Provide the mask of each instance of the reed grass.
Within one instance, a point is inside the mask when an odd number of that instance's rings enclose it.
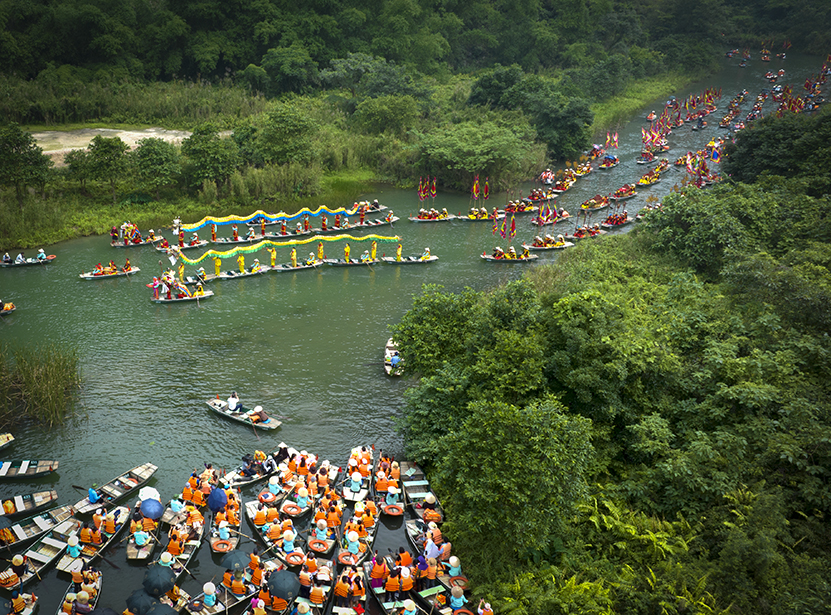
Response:
[[[32,346],[10,346],[0,343],[0,422],[5,426],[13,426],[25,420],[32,420],[49,427],[59,425],[75,414],[81,380],[77,350],[73,347],[51,343]]]

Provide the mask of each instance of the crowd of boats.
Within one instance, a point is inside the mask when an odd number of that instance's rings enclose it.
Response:
[[[97,608],[105,575],[98,562],[114,563],[103,554],[108,547],[123,544],[126,560],[148,566],[142,584],[126,597],[126,615],[159,615],[182,612],[210,615],[244,604],[252,615],[301,613],[359,615],[366,611],[370,594],[384,615],[415,615],[421,613],[473,615],[466,605],[467,578],[441,529],[445,514],[423,471],[414,463],[398,460],[369,446],[355,447],[342,467],[281,442],[275,452],[255,451],[242,457],[242,463],[230,473],[207,464],[186,478],[183,488],[163,504],[159,492],[148,484],[159,468],[148,462],[124,472],[100,487],[92,485],[74,505],[57,505],[58,494],[53,490],[5,498],[0,519],[0,552],[10,563],[0,574],[0,586],[12,596],[13,613],[34,613],[39,597],[30,589],[52,565],[65,576],[67,586],[57,615],[86,614]],[[203,544],[221,557],[222,581],[202,583],[199,595],[191,596],[179,584],[185,575],[193,577],[188,565]],[[382,554],[374,545],[379,524],[384,517],[403,519],[408,543]],[[0,479],[29,478],[57,471],[58,461],[2,461]],[[242,551],[243,537],[255,541],[254,549]],[[209,403],[215,411],[222,412],[228,404]],[[489,615],[490,608],[480,604],[478,612]]]

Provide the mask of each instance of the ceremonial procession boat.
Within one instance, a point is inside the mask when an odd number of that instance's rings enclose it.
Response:
[[[598,169],[604,170],[608,170],[618,166],[620,162],[619,158],[615,157],[612,159],[606,158],[598,164]]]
[[[394,257],[382,256],[380,260],[385,263],[392,265],[400,265],[423,264],[437,261],[439,257],[432,255],[426,258],[419,256],[409,256],[403,257],[399,260]]]
[[[584,211],[598,211],[609,207],[610,203],[610,198],[606,196],[597,195],[582,203],[580,208]]]
[[[271,271],[280,272],[297,271],[309,269],[316,269],[319,265],[324,264],[322,260],[315,259],[313,263],[303,262],[293,266],[290,263],[286,264],[280,264],[270,268]]]
[[[111,247],[118,248],[126,248],[139,247],[147,245],[153,245],[162,240],[164,237],[159,236],[153,238],[143,239],[139,242],[135,242],[129,241],[125,243],[123,240],[116,242],[111,242]]]
[[[475,216],[469,214],[467,215],[462,215],[456,216],[456,219],[463,221],[476,222],[491,221],[495,220],[493,214],[488,214],[484,216],[479,215]],[[505,217],[505,213],[498,213],[496,217],[497,220],[501,220]]]
[[[94,503],[91,503],[88,496],[76,503],[74,507],[77,514],[90,514],[100,507],[109,505],[119,501],[128,496],[137,488],[145,484],[159,468],[151,463],[144,463],[116,477],[97,489],[100,499]]]
[[[63,505],[22,520],[17,523],[6,528],[0,529],[0,553],[7,550],[14,550],[25,544],[42,536],[61,523],[73,516],[74,510],[70,505]]]
[[[609,198],[614,201],[626,200],[634,197],[638,194],[636,190],[634,185],[627,184],[614,192]]]
[[[69,538],[77,535],[82,525],[80,520],[70,516],[56,525],[26,551],[23,555],[27,560],[27,568],[21,577],[12,571],[10,567],[0,574],[0,586],[10,589],[22,587],[34,579],[42,577],[41,572],[56,561],[62,554],[67,547]]]
[[[409,216],[408,219],[412,222],[424,223],[439,222],[445,222],[453,220],[458,217],[454,215],[450,214],[442,217],[432,218],[420,218],[416,216]]]
[[[607,231],[603,230],[593,232],[586,233],[582,235],[573,234],[564,236],[567,240],[572,241],[578,241],[584,239],[590,239],[598,236],[607,234]]]
[[[482,259],[489,262],[494,262],[519,263],[523,263],[539,259],[538,255],[533,254],[523,257],[518,256],[515,258],[511,258],[505,257],[499,258],[483,253],[481,256]]]
[[[177,297],[173,296],[169,299],[165,297],[151,297],[151,302],[164,304],[171,303],[190,302],[208,298],[214,296],[214,292],[210,290],[204,290],[201,295],[194,294],[190,296]]]
[[[16,518],[28,514],[30,515],[47,507],[58,499],[57,491],[53,490],[48,490],[30,494],[16,495],[4,500],[0,515],[9,518]]]
[[[261,275],[272,271],[271,267],[267,265],[261,265],[256,269],[249,269],[242,272],[238,270],[228,270],[221,273],[213,278],[219,280],[227,280],[236,279]]]
[[[19,267],[37,265],[49,264],[53,262],[57,257],[56,255],[49,255],[44,259],[31,258],[27,258],[22,262],[17,262],[13,261],[9,262],[0,262],[0,267]]]
[[[34,478],[48,474],[54,471],[58,468],[59,462],[54,460],[13,460],[11,461],[0,461],[0,480],[5,479],[29,479]]]
[[[206,401],[206,404],[216,413],[233,420],[259,429],[268,430],[273,430],[279,428],[282,422],[269,416],[266,421],[254,421],[251,416],[255,415],[254,411],[241,405],[233,411],[229,409],[226,401],[215,398]]]
[[[601,228],[605,229],[610,230],[622,227],[628,225],[634,221],[634,218],[627,217],[624,221],[617,223],[608,222],[608,221],[601,223]]]
[[[114,272],[107,272],[106,270],[99,272],[94,270],[92,271],[79,274],[80,279],[91,280],[104,279],[127,276],[140,272],[140,268],[136,267],[132,267],[128,270],[120,269]]]
[[[57,570],[68,573],[75,571],[80,571],[86,565],[90,564],[98,558],[101,554],[115,539],[120,533],[129,523],[129,508],[122,506],[116,506],[107,513],[114,514],[116,519],[116,525],[115,532],[108,534],[102,530],[102,536],[105,538],[100,545],[89,543],[81,543],[81,554],[77,558],[65,552],[56,565]]]
[[[198,249],[207,246],[210,242],[207,240],[200,240],[196,242],[186,243],[182,245],[173,245],[163,246],[159,245],[155,246],[155,249],[160,252],[167,252],[175,250],[181,251],[188,250]]]
[[[566,241],[566,242],[540,246],[532,244],[522,243],[523,247],[531,251],[540,251],[561,250],[569,247],[573,247],[574,243]]]
[[[322,261],[330,266],[339,267],[369,266],[382,262],[378,259],[370,260],[350,259],[347,261],[343,259],[336,259],[326,258]]]
[[[638,181],[638,185],[645,186],[650,186],[660,182],[661,179],[658,173],[650,172],[641,177]]]

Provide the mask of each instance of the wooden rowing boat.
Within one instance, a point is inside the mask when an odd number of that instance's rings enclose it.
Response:
[[[385,373],[389,376],[400,376],[402,367],[400,364],[401,359],[399,353],[398,347],[393,338],[389,338],[385,346],[384,353],[384,367]],[[392,358],[398,356],[400,361],[397,361],[395,367],[392,363]]]
[[[185,607],[178,610],[192,615],[214,615],[227,614],[228,610],[241,603],[251,599],[258,590],[251,582],[251,570],[245,569],[243,576],[246,589],[246,593],[242,595],[232,593],[229,588],[219,581],[215,586],[216,603],[212,606],[206,606],[204,602],[204,591],[192,599],[188,598]],[[268,570],[275,571],[280,569],[279,564],[275,564],[272,560],[261,563],[264,575]],[[268,606],[267,613],[274,613]]]
[[[126,497],[137,488],[145,484],[159,468],[150,462],[140,465],[114,478],[96,490],[101,499],[94,503],[91,503],[88,496],[76,503],[75,507],[77,514],[90,514],[97,508],[115,503]]]
[[[351,502],[357,502],[364,501],[370,493],[371,486],[370,477],[363,477],[361,481],[360,490],[354,491],[350,488],[351,476],[352,471],[349,462],[346,463],[346,475],[341,489],[344,500]],[[357,447],[351,450],[350,460],[355,459],[359,461],[362,448],[368,451],[370,455],[370,466],[372,466],[373,453],[370,447]]]
[[[210,241],[210,243],[221,245],[234,245],[251,244],[267,238],[260,235],[256,235],[253,237],[240,237],[236,240],[232,238],[222,237]]]
[[[102,576],[99,572],[95,581],[91,584],[95,589],[94,595],[90,597],[88,604],[92,609],[95,609],[101,593],[102,581]],[[69,594],[75,594],[75,584],[71,582],[60,601],[56,615],[65,615],[65,612],[61,608]]]
[[[519,215],[539,212],[539,206],[529,204],[519,209],[514,208],[512,209],[507,208],[502,210],[498,210],[498,213],[502,215]],[[553,199],[555,195],[551,195],[550,197],[541,200],[547,201]]]
[[[200,240],[194,243],[187,243],[181,246],[177,244],[173,245],[169,245],[166,247],[160,246],[162,245],[155,246],[155,249],[160,252],[167,252],[173,250],[183,251],[186,250],[198,249],[207,246],[210,242],[207,240]]]
[[[237,279],[241,278],[257,276],[270,272],[272,267],[266,265],[262,265],[256,270],[245,270],[243,273],[238,270],[229,270],[221,273],[216,279],[223,280]]]
[[[80,278],[86,280],[91,280],[106,279],[131,275],[142,271],[137,267],[131,267],[130,270],[126,271],[122,269],[115,272],[105,273],[97,273],[94,271],[86,272],[78,275]]]
[[[492,214],[484,215],[486,216],[478,216],[474,217],[469,214],[467,215],[460,215],[455,218],[461,221],[478,222],[488,221],[492,222],[494,218]],[[505,215],[504,213],[498,213],[496,217],[497,221],[498,220],[504,219]]]
[[[422,256],[411,256],[403,257],[400,261],[393,257],[382,256],[380,260],[385,263],[395,265],[424,264],[437,261],[439,257],[432,255],[424,259]]]
[[[0,461],[0,479],[29,479],[45,475],[53,472],[58,468],[59,462],[54,460],[13,460],[11,461]]]
[[[564,237],[570,241],[578,241],[584,239],[590,239],[596,236],[608,234],[606,230],[602,230],[593,234],[589,234],[581,236],[571,235],[565,235]]]
[[[385,597],[386,592],[384,585],[374,588],[365,582],[366,591],[373,594],[382,612],[386,615],[396,615],[404,610],[404,601],[411,598],[411,591],[398,591],[399,599],[391,602],[386,602]],[[361,569],[364,579],[371,578],[372,565],[371,561],[367,561],[362,564]],[[394,567],[394,562],[391,556],[388,555],[383,558],[389,571]]]
[[[90,564],[98,558],[101,554],[116,538],[129,522],[129,511],[127,507],[123,506],[117,506],[109,512],[115,515],[116,521],[116,525],[115,532],[108,534],[102,530],[102,536],[105,538],[99,546],[91,543],[82,544],[81,554],[77,557],[73,557],[67,552],[60,558],[56,566],[58,571],[70,573],[74,571],[79,571],[86,565]]]
[[[419,218],[416,216],[409,216],[408,219],[412,222],[424,223],[441,222],[445,222],[453,220],[458,217],[452,214],[444,217],[434,218]]]
[[[289,458],[290,458],[300,453],[292,447],[282,445],[269,456],[275,461],[274,469],[270,471],[264,471],[262,464],[254,465],[252,468],[258,471],[254,474],[244,475],[245,465],[241,465],[236,469],[225,474],[222,478],[222,483],[233,488],[256,483],[277,474],[279,472],[277,465],[285,459],[279,458],[281,449],[285,448]],[[251,455],[252,460],[254,455]]]
[[[613,224],[605,222],[600,224],[601,228],[611,230],[625,226],[630,224],[635,220],[632,218],[628,218],[621,223],[617,224]]]
[[[405,504],[410,507],[415,515],[426,522],[434,521],[438,524],[443,523],[445,519],[443,510],[434,492],[425,476],[421,472],[421,476],[417,478],[414,476],[408,479],[402,480],[402,490]],[[435,512],[438,514],[431,519],[429,513],[427,519],[424,518],[425,513],[428,509],[425,505],[427,499],[431,499],[430,496],[432,496]],[[416,467],[413,463],[408,467]]]
[[[369,266],[382,262],[378,259],[370,260],[350,259],[348,262],[343,259],[323,259],[323,262],[330,266],[339,267]]]
[[[63,505],[29,517],[18,522],[10,527],[0,531],[0,553],[7,550],[16,550],[21,546],[45,534],[60,523],[71,517],[75,513],[70,505]]]
[[[497,258],[483,253],[481,256],[482,259],[489,262],[504,262],[513,264],[514,263],[523,263],[531,261],[538,259],[538,255],[532,254],[526,257],[508,258]]]
[[[8,518],[15,518],[27,514],[32,514],[47,507],[57,500],[58,496],[56,490],[48,490],[29,494],[17,495],[3,500],[2,510],[0,510],[0,516],[5,516]]]
[[[207,522],[198,527],[184,524],[184,528],[188,530],[188,535],[187,540],[182,543],[182,553],[174,557],[170,565],[176,576],[176,582],[180,578],[202,543],[204,535],[208,527]],[[153,562],[158,565],[162,565],[159,557]]]
[[[118,248],[125,248],[138,247],[146,245],[153,245],[158,242],[162,240],[161,235],[152,239],[143,239],[140,243],[129,242],[125,244],[123,240],[118,242],[111,242],[111,247]]]
[[[24,262],[0,262],[0,267],[18,267],[38,265],[49,264],[53,262],[57,257],[56,255],[47,255],[45,259],[30,258],[26,258]]]
[[[251,418],[254,414],[253,410],[247,408],[241,405],[233,411],[229,410],[227,402],[218,398],[206,400],[206,403],[214,412],[232,420],[260,429],[267,430],[273,430],[279,428],[282,423],[277,419],[270,417],[263,421],[258,420],[257,423]]]
[[[151,302],[162,304],[197,301],[201,299],[206,299],[214,296],[214,292],[210,290],[204,290],[202,295],[197,295],[195,294],[191,296],[177,297],[171,296],[170,300],[165,297],[151,297]]]
[[[239,543],[240,539],[241,516],[237,515],[237,523],[228,523],[228,528],[230,536],[226,541],[219,537],[219,529],[215,518],[212,524],[209,536],[209,544],[212,552],[217,553],[224,553],[236,549]],[[241,490],[238,487],[232,490],[237,502],[241,508],[242,500]]]
[[[67,541],[72,536],[76,536],[81,527],[81,521],[73,517],[69,517],[55,526],[50,531],[34,544],[23,554],[27,561],[27,569],[20,578],[10,568],[0,574],[0,586],[10,589],[24,586],[35,578],[39,579],[42,577],[41,572],[53,563],[61,555],[68,545]]]
[[[373,551],[373,547],[379,523],[377,519],[373,527],[367,528],[367,535],[359,540],[360,549],[357,555],[349,552],[342,542],[337,549],[336,561],[339,568],[343,568],[351,566],[356,566],[360,567],[363,564]],[[345,519],[348,516],[344,515]]]
[[[16,310],[16,306],[12,303],[6,303],[0,306],[0,317],[8,315],[12,313]]]
[[[11,445],[15,440],[14,436],[10,433],[2,433],[0,436],[0,450],[1,450]],[[0,306],[0,309],[2,309],[2,306]]]
[[[632,198],[638,195],[637,191],[623,196],[612,196],[609,198],[613,201],[618,201],[627,200]]]
[[[537,245],[523,243],[522,246],[527,249],[531,251],[542,251],[561,250],[569,247],[573,247],[575,244],[571,242],[564,242],[558,245],[536,246]]]
[[[157,522],[154,530],[148,533],[151,538],[142,546],[137,545],[134,537],[136,533],[132,533],[128,538],[125,549],[126,559],[130,561],[148,562],[160,540],[161,522]],[[141,519],[140,509],[142,502],[139,498],[134,506],[131,516],[127,522],[138,514]]]
[[[445,587],[440,584],[438,584],[433,587],[418,592],[414,592],[414,595],[421,604],[425,612],[432,613],[439,615],[452,615],[453,611],[449,605],[449,596]],[[440,593],[443,597],[443,601],[437,600]]]
[[[308,269],[316,269],[319,265],[323,264],[323,261],[315,259],[314,263],[311,264],[307,263],[300,263],[296,266],[292,266],[291,264],[280,264],[270,268],[271,270],[277,272],[281,272],[298,271]]]

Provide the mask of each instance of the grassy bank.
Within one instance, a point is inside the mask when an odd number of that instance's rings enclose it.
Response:
[[[624,93],[608,101],[592,105],[591,109],[594,114],[594,121],[591,132],[595,135],[604,135],[606,131],[611,130],[620,124],[627,121],[647,104],[654,100],[669,97],[690,84],[704,77],[703,75],[675,74],[667,74],[655,78],[639,80],[628,85]]]
[[[76,396],[81,381],[77,351],[73,348],[55,344],[13,347],[0,344],[0,425],[5,429],[26,420],[32,420],[44,425],[52,426],[62,423],[74,413]]]

